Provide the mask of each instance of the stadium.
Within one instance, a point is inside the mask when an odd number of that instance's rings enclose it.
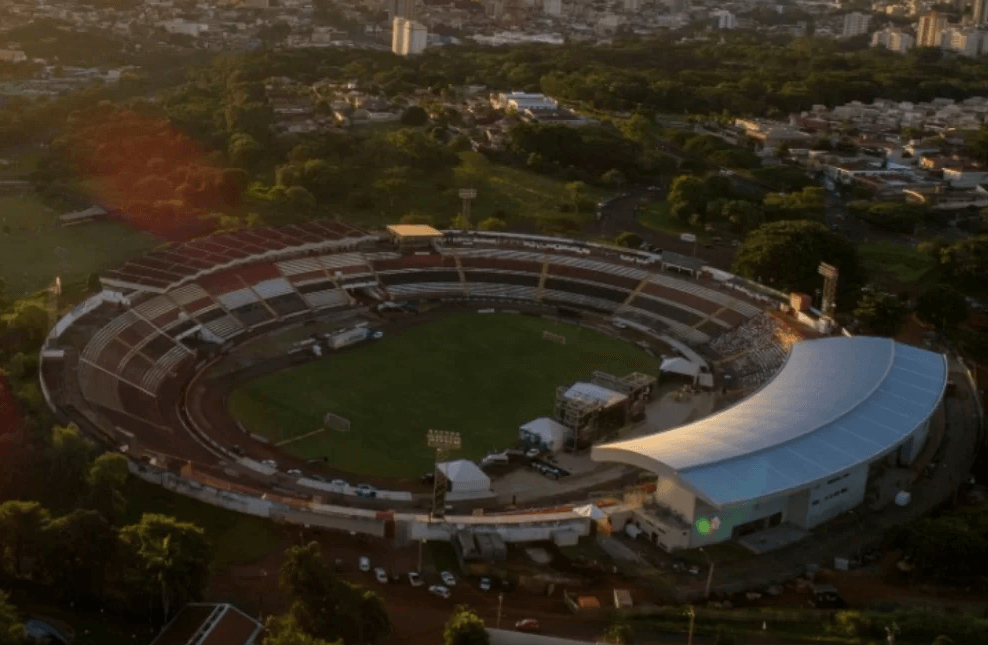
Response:
[[[333,221],[218,235],[158,250],[101,275],[103,290],[57,321],[41,350],[41,391],[56,414],[131,457],[132,473],[226,508],[291,522],[408,539],[450,539],[465,527],[498,532],[506,540],[555,539],[565,532],[586,535],[607,515],[610,529],[632,524],[667,551],[776,532],[774,541],[785,541],[869,499],[884,469],[917,461],[940,419],[947,376],[945,357],[884,339],[847,337],[798,294],[782,294],[674,253],[654,253],[560,238],[395,225],[377,234]],[[457,404],[447,391],[432,392],[410,372],[379,392],[368,384],[408,365],[444,358],[401,354],[401,347],[423,347],[428,333],[454,347],[453,320],[478,351],[516,333],[516,351],[475,371],[496,372],[488,397],[524,411],[463,435],[473,458],[439,463],[433,474],[453,503],[449,523],[432,523],[423,509],[437,502],[433,492],[388,475],[401,469],[401,454],[432,466],[423,426],[429,418],[469,426],[471,419],[442,416]],[[518,442],[534,445],[542,457],[528,464],[554,479],[529,497],[546,500],[543,512],[503,510],[532,488],[530,478],[507,488],[485,467],[516,458],[508,449]],[[640,504],[587,509],[576,504],[604,481],[603,474],[614,473],[608,485],[645,482]],[[325,400],[296,418],[274,415],[262,432],[263,416],[281,402],[306,395]],[[365,419],[350,429],[351,410],[368,407],[365,398],[345,409],[348,388],[374,394],[372,413],[393,415],[377,424]],[[532,377],[547,389],[542,417],[503,385],[529,390]],[[733,403],[724,409],[678,412],[688,401],[716,393]],[[270,389],[269,404],[237,411],[237,388],[252,385],[249,402]],[[344,371],[350,363],[364,369],[327,382],[303,370]],[[402,407],[424,408],[413,427],[401,428]],[[366,475],[376,486],[354,486],[339,478]],[[408,398],[391,401],[387,391],[405,390]],[[476,398],[477,417],[493,415]],[[514,359],[536,361],[512,372]],[[410,309],[420,324],[402,322]]]

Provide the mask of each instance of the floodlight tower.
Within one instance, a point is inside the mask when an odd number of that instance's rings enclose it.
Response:
[[[477,195],[477,190],[471,188],[459,189],[459,197],[461,198],[462,202],[461,224],[463,229],[468,230],[470,227],[470,203]]]
[[[433,502],[430,518],[442,518],[445,513],[445,497],[446,487],[445,476],[438,470],[438,465],[450,451],[461,449],[461,437],[459,432],[435,430],[430,429],[427,433],[427,445],[435,451],[434,481]]]
[[[821,305],[821,311],[824,317],[829,318],[833,321],[836,304],[837,285],[839,274],[839,270],[832,265],[825,263],[821,263],[818,268],[818,273],[824,277],[823,293],[823,297]]]

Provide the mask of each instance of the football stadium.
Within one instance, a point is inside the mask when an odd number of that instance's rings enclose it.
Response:
[[[393,226],[379,233],[327,221],[222,234],[157,250],[101,275],[103,290],[57,321],[41,351],[41,390],[55,413],[127,455],[137,476],[220,506],[284,521],[408,539],[450,539],[466,526],[517,541],[633,526],[669,551],[734,539],[753,549],[798,539],[816,525],[884,495],[883,472],[926,458],[928,440],[942,425],[942,400],[947,381],[946,357],[886,339],[850,336],[801,294],[783,294],[675,253],[641,251],[569,239],[494,232],[439,231],[427,226]],[[586,506],[595,490],[638,489],[638,503]]]

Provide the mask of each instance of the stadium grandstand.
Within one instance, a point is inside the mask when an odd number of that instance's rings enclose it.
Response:
[[[544,311],[577,312],[600,323],[624,321],[635,330],[681,345],[684,356],[697,356],[690,348],[719,357],[725,369],[761,384],[782,369],[752,400],[789,383],[788,397],[818,391],[819,383],[795,377],[793,371],[817,340],[796,344],[787,360],[787,352],[800,337],[784,317],[763,314],[786,303],[785,294],[772,294],[735,276],[693,268],[693,278],[658,254],[560,238],[492,232],[402,230],[372,233],[331,221],[278,228],[264,228],[213,236],[149,253],[101,276],[103,292],[80,304],[53,327],[41,353],[41,392],[54,410],[104,437],[109,445],[124,447],[132,458],[146,457],[180,469],[191,463],[199,479],[229,480],[229,465],[239,459],[195,430],[184,408],[186,386],[212,359],[233,346],[278,328],[351,311],[365,311],[375,302],[393,300],[491,301],[536,304]],[[617,445],[595,449],[603,459],[631,463],[676,483],[675,504],[690,521],[709,510],[742,508],[746,502],[720,498],[706,488],[680,481],[680,463],[663,451],[678,430],[647,439],[659,446],[647,458]],[[836,379],[842,393],[855,384],[863,388],[890,387],[903,378],[896,373],[886,382]],[[792,414],[791,438],[813,420]],[[890,356],[906,361],[914,350],[896,345]],[[727,514],[722,519],[733,526],[758,519]],[[705,541],[692,535],[687,521],[682,544]],[[848,373],[858,370],[862,357],[848,356]],[[770,428],[765,435],[783,441],[784,431]],[[712,426],[691,437],[695,447]],[[741,408],[733,408],[754,416],[761,408]],[[875,350],[875,360],[893,361]],[[834,411],[848,400],[834,399]]]
[[[840,336],[807,340],[794,345],[777,375],[750,397],[712,416],[662,433],[593,447],[594,461],[625,463],[656,474],[658,481],[654,505],[635,511],[631,520],[657,544],[669,550],[713,544],[779,526],[798,534],[862,503],[882,467],[912,464],[924,446],[933,418],[941,406],[947,382],[946,357],[884,338]],[[744,335],[724,340],[727,349],[742,347]]]

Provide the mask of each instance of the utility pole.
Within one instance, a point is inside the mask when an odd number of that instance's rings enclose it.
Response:
[[[689,625],[688,640],[688,645],[693,645],[693,638],[694,626],[695,612],[693,606],[691,605],[688,610],[688,615],[690,619]]]
[[[496,628],[499,629],[501,620],[502,613],[503,599],[504,595],[502,591],[498,596],[498,609],[496,623]]]
[[[698,550],[703,553],[707,560],[709,569],[705,589],[705,599],[709,599],[711,589],[712,581],[714,570],[714,563],[711,557],[701,548]]]
[[[419,542],[418,557],[418,566],[417,570],[421,575],[423,563],[423,548],[425,540],[420,538]]]

